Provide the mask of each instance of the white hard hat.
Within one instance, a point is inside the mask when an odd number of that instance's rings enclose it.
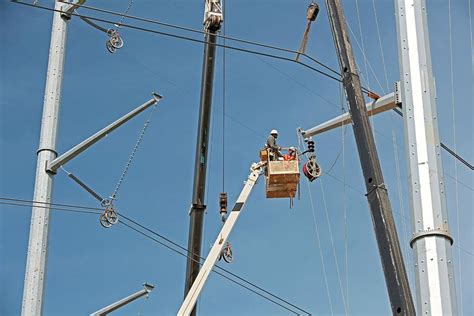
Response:
[[[294,147],[290,147],[289,150],[292,151],[296,151],[296,148]]]
[[[274,130],[271,130],[270,134],[273,135],[274,134],[278,135],[278,131],[276,129],[272,129]]]

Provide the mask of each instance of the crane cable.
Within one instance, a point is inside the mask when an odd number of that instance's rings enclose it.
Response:
[[[345,148],[346,144],[345,140],[345,136],[347,129],[347,125],[345,125],[343,130],[341,128],[342,154],[342,158],[343,180],[343,207],[344,229],[344,264],[345,268],[346,298],[347,313],[350,313],[349,302],[349,283],[348,246],[348,234],[346,198],[346,176],[345,153]],[[347,111],[346,106],[346,102],[344,96],[344,89],[342,84],[340,84],[339,92],[340,98],[341,112],[344,113]]]
[[[451,97],[452,119],[452,123],[453,141],[454,151],[456,151],[457,144],[456,125],[456,108],[454,88],[453,56],[452,22],[452,15],[451,0],[448,0],[448,14],[449,36],[449,48],[450,70],[450,87]],[[458,182],[456,181],[455,186],[454,198],[455,202],[456,223],[457,239],[457,243],[461,246],[460,223],[459,200]],[[460,292],[459,298],[460,314],[463,315],[463,291],[462,263],[461,254],[458,249],[458,266],[459,294]],[[458,169],[457,162],[458,161],[454,160],[454,176],[456,180],[458,179]]]
[[[316,239],[320,257],[324,280],[325,284],[326,292],[328,299],[331,315],[334,315],[333,305],[329,285],[328,278],[328,274],[326,270],[324,255],[322,249],[321,236],[320,238],[319,229],[316,217],[314,204],[313,201],[309,179],[306,180],[309,194],[309,198],[312,211],[313,222],[315,230]],[[297,133],[298,137],[298,152],[302,152],[302,147],[303,142],[301,134]]]

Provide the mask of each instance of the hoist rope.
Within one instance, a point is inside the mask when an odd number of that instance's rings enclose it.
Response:
[[[345,135],[348,128],[343,128],[345,129],[341,129],[342,151],[343,183],[343,207],[344,229],[344,255],[345,273],[346,295],[346,300],[347,312],[350,313],[349,302],[349,283],[348,246],[348,230],[347,219],[346,196],[346,177],[345,154]],[[342,84],[340,84],[339,91],[340,98],[341,112],[344,113],[347,111],[346,106],[346,102],[344,96],[344,89]]]
[[[347,307],[341,278],[339,265],[336,253],[336,249],[335,247],[333,235],[331,222],[329,218],[328,206],[327,205],[325,192],[322,178],[319,178],[319,183],[320,183],[323,202],[326,218],[327,223],[330,237],[332,251],[334,259],[337,274],[341,296],[342,299],[345,312],[345,315],[348,315]]]
[[[454,88],[453,56],[452,22],[452,15],[451,0],[448,0],[448,14],[449,36],[449,47],[450,69],[450,84],[452,116],[453,144],[454,151],[456,151],[457,144],[456,129],[456,108]],[[456,225],[457,235],[457,243],[461,246],[460,221],[459,203],[458,184],[456,180],[455,185],[455,190],[454,194],[455,198]],[[461,254],[458,250],[458,282],[460,291],[459,300],[460,310],[460,314],[463,315],[463,290],[462,263]],[[454,160],[454,176],[457,181],[458,178],[458,169],[457,162],[458,161]]]
[[[358,0],[355,1],[356,9],[356,13],[358,24],[359,31],[360,37],[361,49],[363,56],[366,56],[366,53],[364,39],[362,29],[361,21],[360,17],[359,4]],[[366,83],[368,87],[369,91],[370,90],[369,77],[367,62],[367,58],[364,57],[364,64],[366,79]]]
[[[149,298],[149,293],[146,294],[144,299],[140,305],[140,306],[137,316],[141,316],[144,309],[146,303],[148,302]]]
[[[324,279],[329,303],[331,312],[331,315],[334,315],[334,313],[332,301],[330,291],[327,274],[325,264],[324,256],[322,251],[322,247],[319,232],[319,230],[316,218],[314,205],[312,197],[311,189],[309,180],[307,179],[307,183],[309,195],[310,202],[312,211],[313,219],[318,247],[322,266]]]
[[[128,172],[131,165],[135,157],[137,151],[141,143],[149,125],[152,117],[154,113],[157,108],[157,105],[154,105],[149,115],[147,120],[144,125],[135,144],[134,148],[133,148],[128,160],[121,175],[111,196],[112,199],[116,199],[117,194],[122,184],[125,177]]]
[[[471,49],[471,55],[474,51],[473,39],[472,22],[472,15],[471,0],[468,0],[468,7],[469,25],[470,44]],[[471,57],[471,64],[473,70],[474,68],[474,58],[472,58],[472,54]]]
[[[327,296],[331,312],[331,315],[334,315],[334,311],[333,306],[329,285],[327,273],[325,263],[324,255],[322,250],[321,237],[320,239],[319,229],[316,217],[314,204],[313,202],[311,189],[310,184],[310,180],[306,179],[309,194],[309,198],[312,211],[313,222],[315,230],[316,239],[322,266]],[[302,136],[297,132],[298,144],[298,151],[302,153]]]
[[[355,42],[359,49],[362,53],[365,62],[366,60],[368,67],[378,84],[382,92],[384,89],[381,84],[371,64],[367,58],[365,52],[361,46],[361,45],[357,39],[349,23],[347,23],[348,28]]]
[[[356,9],[358,25],[360,36],[361,50],[364,57],[364,64],[366,79],[365,85],[367,86],[369,90],[371,90],[370,83],[370,81],[368,69],[368,58],[367,58],[363,34],[362,30],[362,26],[360,16],[359,4],[358,0],[355,1],[356,7]],[[369,116],[369,120],[372,126],[372,129],[375,130],[375,115],[371,115],[373,116]],[[375,144],[377,143],[376,134],[377,133],[373,132],[373,136]],[[372,105],[374,105],[375,104],[375,100],[373,100]],[[383,92],[385,93],[384,89],[381,87]]]
[[[223,62],[222,69],[222,192],[225,192],[225,131],[226,131],[225,127],[226,105],[226,49],[222,47],[222,64]],[[224,37],[223,36],[223,41],[224,47],[226,44],[226,37],[225,39],[226,31],[226,23],[223,23],[223,27],[222,29]],[[224,21],[227,21],[226,9],[225,2],[223,2],[223,17]]]
[[[392,139],[393,150],[395,162],[395,166],[398,196],[399,206],[400,211],[402,220],[401,219],[402,227],[402,239],[403,243],[402,250],[404,254],[405,261],[410,261],[410,264],[404,264],[407,268],[409,275],[409,279],[413,281],[414,273],[414,268],[412,263],[411,265],[411,255],[410,257],[411,252],[409,246],[409,240],[408,242],[409,232],[407,226],[407,221],[403,218],[411,218],[405,214],[404,199],[402,188],[400,168],[399,155],[398,148],[398,144],[395,130],[394,130],[392,126]]]
[[[385,59],[383,47],[380,32],[377,10],[376,9],[375,0],[372,0],[373,11],[376,24],[376,28],[378,37],[379,46],[381,54],[382,63],[385,77],[386,85],[387,92],[390,91],[390,86],[388,81],[388,77]]]

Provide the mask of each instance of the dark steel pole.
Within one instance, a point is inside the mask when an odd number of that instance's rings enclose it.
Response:
[[[192,202],[190,213],[190,221],[188,243],[188,255],[185,285],[185,297],[192,286],[194,281],[199,273],[202,239],[203,220],[206,207],[204,203],[206,184],[209,132],[211,112],[214,72],[216,45],[216,30],[209,30],[205,37],[206,44],[205,44],[202,74],[202,80],[198,129],[196,148],[194,179]],[[191,315],[196,315],[196,305]]]
[[[367,197],[371,212],[377,242],[381,259],[393,315],[416,315],[410,289],[397,234],[387,190],[385,186],[381,168],[366,108],[359,78],[342,7],[340,0],[326,0],[330,24],[332,28],[335,45],[339,60],[343,82],[350,108],[351,115],[353,122],[353,129],[367,190]]]

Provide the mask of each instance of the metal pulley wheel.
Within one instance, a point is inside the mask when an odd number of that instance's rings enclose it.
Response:
[[[230,242],[226,242],[226,244],[224,248],[222,249],[221,256],[224,260],[225,262],[230,263],[232,262],[233,258],[233,256]]]
[[[101,226],[103,226],[105,228],[110,228],[112,225],[108,220],[105,213],[104,213],[102,214],[101,214],[100,218],[100,222]]]
[[[105,215],[109,223],[112,224],[112,225],[117,223],[118,221],[118,216],[114,209],[110,208],[105,211]]]
[[[318,178],[321,174],[321,169],[314,159],[311,159],[311,160],[304,164],[303,167],[303,172],[304,174],[311,182]]]
[[[106,46],[109,52],[111,53],[115,53],[116,49],[119,49],[123,47],[124,43],[122,38],[121,38],[120,34],[117,30],[113,29],[106,30],[109,37],[109,38],[106,42]]]
[[[103,214],[101,214],[100,219],[100,223],[104,228],[108,228],[117,223],[118,221],[118,216],[114,209],[110,207],[110,203],[109,206],[109,208],[106,208]]]

